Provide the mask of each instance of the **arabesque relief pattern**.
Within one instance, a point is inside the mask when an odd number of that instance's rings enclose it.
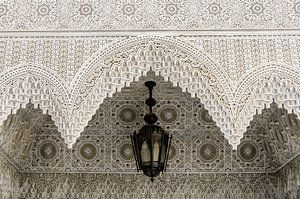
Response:
[[[296,199],[300,197],[300,156],[297,157],[299,158],[297,158],[288,164],[284,167],[277,173],[278,177],[278,184],[280,196],[280,198],[283,198]]]
[[[72,149],[68,148],[60,134],[56,125],[49,114],[45,114],[41,108],[37,107],[31,102],[8,116],[1,127],[0,138],[1,152],[11,163],[2,158],[0,164],[4,165],[5,174],[2,181],[1,190],[4,198],[144,198],[208,198],[249,199],[264,198],[280,199],[286,197],[297,199],[298,195],[298,163],[300,147],[299,137],[300,122],[296,115],[291,113],[274,102],[270,104],[259,113],[255,114],[236,151],[234,151],[199,98],[192,97],[190,93],[182,91],[181,87],[175,86],[169,81],[164,81],[163,76],[155,76],[155,71],[150,71],[136,81],[105,99],[91,119]],[[158,124],[171,133],[173,137],[168,166],[168,172],[156,179],[154,183],[150,183],[149,179],[141,174],[135,174],[136,168],[129,136],[134,131],[139,129],[143,124],[143,116],[148,111],[143,101],[149,96],[144,82],[151,79],[157,82],[153,95],[157,100],[157,105],[153,108],[159,119]],[[280,167],[298,154],[298,158],[276,173]],[[15,165],[22,173],[17,172]]]
[[[20,189],[20,177],[21,175],[12,164],[5,159],[1,153],[0,156],[0,198],[3,199],[9,199],[18,198],[20,193],[19,191]]]
[[[144,175],[130,174],[24,174],[21,179],[21,187],[20,191],[21,199],[26,198],[30,199],[37,198],[51,198],[55,199],[64,198],[77,198],[81,199],[88,198],[96,198],[129,199],[136,198],[159,199],[180,199],[184,198],[195,199],[258,199],[281,199],[276,188],[277,184],[275,175],[257,174],[201,174],[170,174],[166,173],[161,177],[156,178],[152,184]]]
[[[23,198],[152,198],[267,199],[300,198],[300,170],[299,165],[300,133],[300,75],[300,0],[202,0],[170,0],[166,1],[150,0],[95,1],[85,0],[5,0],[0,3],[0,198],[8,199]],[[136,173],[129,135],[143,125],[143,116],[147,109],[143,104],[147,94],[143,84],[148,77],[160,82],[154,94],[159,99],[155,111],[159,118],[159,124],[174,136],[170,152],[168,171],[151,183],[145,176]]]
[[[166,1],[154,0],[142,1],[144,0],[128,0],[116,1],[112,0],[100,1],[78,0],[73,1],[69,0],[46,0],[42,1],[38,0],[34,0],[29,3],[25,0],[16,0],[14,1],[2,1],[0,5],[0,24],[1,30],[23,31],[30,30],[40,31],[43,30],[127,30],[195,30],[236,29],[280,29],[287,28],[294,29],[299,27],[300,8],[300,4],[298,0],[247,0],[243,1],[235,0],[206,0],[202,1],[192,0],[170,0]]]
[[[173,199],[189,198],[190,199],[207,199],[211,198],[216,199],[281,199],[285,198],[290,199],[298,199],[300,195],[300,172],[299,165],[300,156],[288,164],[278,172],[271,174],[176,174],[165,173],[156,179],[152,184],[146,176],[135,174],[40,174],[22,174],[20,181],[21,185],[20,192],[20,198],[101,198],[122,198]]]
[[[75,143],[103,100],[142,75],[151,69],[192,95],[199,97],[201,101],[232,146],[236,149],[256,111],[260,113],[263,108],[275,99],[275,102],[287,109],[289,113],[299,114],[299,64],[298,40],[294,34],[292,38],[282,39],[275,37],[270,40],[261,36],[257,39],[248,39],[242,36],[238,39],[207,39],[199,37],[192,38],[180,36],[176,39],[169,37],[146,36],[123,39],[97,37],[99,42],[91,38],[95,46],[94,50],[82,49],[84,42],[89,42],[87,38],[81,41],[79,36],[66,41],[43,38],[44,39],[29,40],[18,38],[25,45],[18,45],[14,39],[3,42],[4,59],[9,61],[7,65],[2,65],[3,69],[1,75],[1,110],[0,121],[4,121],[10,113],[27,104],[29,100],[37,107],[50,114],[69,148]],[[8,44],[12,47],[13,51],[5,50]],[[69,69],[71,62],[76,63],[74,68]],[[11,60],[15,60],[13,64]]]
[[[273,172],[300,152],[299,132],[300,122],[295,114],[291,114],[273,102],[259,114],[255,115],[242,140],[236,151],[232,151],[232,148],[199,98],[194,98],[187,92],[182,92],[180,87],[172,85],[170,81],[165,82],[163,77],[155,75],[155,71],[150,71],[143,77],[114,94],[112,98],[106,98],[91,119],[72,149],[68,149],[54,122],[49,114],[43,114],[42,110],[29,103],[25,107],[18,110],[16,114],[11,114],[3,124],[0,134],[2,150],[18,165],[23,172],[93,172],[119,172],[123,173],[136,171],[130,136],[135,131],[140,129],[144,124],[143,117],[148,111],[144,102],[148,95],[144,82],[148,80],[153,80],[158,82],[153,94],[158,103],[153,110],[159,118],[158,124],[168,131],[173,135],[168,167],[168,172],[178,173],[233,172]]]

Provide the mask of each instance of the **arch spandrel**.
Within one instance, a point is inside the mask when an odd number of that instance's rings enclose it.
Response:
[[[222,131],[229,140],[231,139],[230,120],[232,90],[230,89],[228,78],[222,68],[217,65],[210,56],[181,41],[162,37],[136,37],[136,38],[124,40],[96,53],[89,61],[84,64],[82,68],[78,73],[73,83],[74,87],[71,97],[75,103],[72,113],[73,123],[80,132],[76,132],[76,137],[82,131],[105,97],[110,96],[116,91],[120,91],[122,87],[129,84],[143,75],[149,70],[153,70],[157,75],[161,75],[167,80],[187,91],[193,96],[199,97]],[[231,144],[235,144],[236,134]]]

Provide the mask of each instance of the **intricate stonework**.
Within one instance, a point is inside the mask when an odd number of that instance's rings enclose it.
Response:
[[[287,181],[279,181],[279,175],[272,173],[300,151],[299,136],[300,123],[295,114],[288,114],[286,110],[278,107],[277,103],[272,103],[269,108],[264,108],[260,114],[255,115],[240,144],[236,151],[232,151],[231,147],[199,99],[191,97],[189,93],[181,91],[180,87],[173,87],[172,82],[164,82],[163,78],[155,75],[153,71],[127,87],[114,94],[112,98],[106,98],[97,111],[72,149],[68,149],[50,116],[44,115],[41,109],[36,108],[30,103],[24,108],[19,109],[16,114],[10,115],[0,131],[2,151],[12,155],[11,162],[20,166],[21,170],[29,173],[22,173],[20,192],[21,198],[63,198],[110,197],[135,198],[146,197],[160,193],[159,198],[174,198],[178,196],[196,198],[200,196],[206,198],[221,197],[225,195],[229,198],[282,198],[281,188],[278,183],[287,183]],[[140,120],[146,111],[143,100],[147,95],[147,90],[144,86],[144,82],[151,79],[158,83],[153,94],[157,100],[157,106],[153,109],[159,117],[161,126],[169,131],[173,136],[168,165],[168,172],[159,177],[153,184],[147,182],[146,177],[128,173],[135,172],[136,168],[129,136],[134,130],[138,130],[144,124]],[[120,112],[127,113],[128,107],[136,113],[136,119],[132,122],[121,121]],[[160,119],[170,112],[177,117],[175,121]],[[295,195],[296,186],[290,184],[287,193]],[[31,134],[22,135],[29,139],[25,140],[20,135],[28,126]],[[159,192],[165,186],[169,187],[166,193]],[[256,174],[252,172],[272,172],[268,174]],[[25,146],[29,146],[28,150],[18,150]],[[132,190],[144,190],[145,193],[136,192]],[[99,172],[104,174],[94,174]]]
[[[118,116],[119,120],[125,123],[126,124],[131,124],[136,121],[136,120],[138,116],[136,111],[134,107],[124,107],[119,111]]]
[[[98,152],[97,153],[97,149],[96,146],[92,143],[85,143],[81,145],[79,151],[80,149],[80,156],[86,160],[86,161],[90,161],[94,159],[96,156]]]
[[[243,160],[248,161],[253,161],[253,159],[257,156],[258,152],[257,150],[258,150],[256,145],[254,144],[256,143],[247,142],[242,143],[239,147],[239,155]]]
[[[165,173],[163,177],[159,177],[152,183],[145,177],[141,175],[129,174],[112,174],[108,175],[102,174],[76,174],[72,175],[58,174],[23,174],[21,181],[21,198],[34,198],[38,197],[47,198],[49,197],[54,198],[104,198],[154,198],[168,199],[185,198],[196,199],[200,197],[204,199],[213,198],[224,198],[224,196],[229,199],[240,198],[238,199],[257,198],[266,199],[270,198],[279,199],[280,194],[276,187],[277,185],[276,176],[263,174],[241,174],[243,175],[232,174],[228,175],[224,174],[200,174],[171,174]]]
[[[289,163],[280,170],[277,172],[278,178],[278,184],[280,196],[280,198],[290,198],[294,199],[299,198],[300,194],[300,185],[299,181],[300,177],[300,155],[299,154],[293,161]]]
[[[81,40],[79,35],[67,41],[54,40],[56,38],[28,40],[16,37],[23,42],[12,40],[3,42],[4,46],[5,69],[1,74],[1,85],[2,113],[0,117],[0,121],[4,120],[11,111],[15,112],[19,107],[24,105],[31,99],[33,104],[51,115],[67,144],[71,147],[84,129],[90,119],[104,99],[147,72],[150,68],[175,84],[201,99],[212,118],[221,129],[235,150],[254,114],[261,111],[265,105],[270,104],[273,99],[289,111],[299,114],[298,96],[299,78],[297,73],[299,69],[298,42],[297,36],[291,35],[285,39],[278,39],[276,35],[271,39],[265,39],[261,36],[257,39],[249,39],[245,36],[238,36],[232,35],[227,39],[202,36],[195,37],[181,36],[177,38],[150,36],[134,37],[123,39],[97,37],[94,44],[89,39]],[[69,64],[76,64],[69,74],[62,73]],[[88,44],[96,47],[91,50],[82,49],[83,44]],[[17,91],[22,94],[23,90],[27,93],[15,99]],[[103,45],[117,39],[117,42],[102,48]],[[54,50],[50,57],[49,51],[58,47],[62,50]],[[44,47],[39,51],[29,49],[38,49],[39,44]],[[23,89],[16,88],[20,85],[17,81],[22,82]],[[24,64],[35,60],[38,64]],[[11,65],[23,63],[11,68]],[[31,89],[33,80],[35,87]],[[61,57],[58,63],[56,57]]]
[[[13,165],[9,162],[0,154],[0,198],[17,198],[19,195],[19,190],[20,186],[19,182],[20,178],[20,173],[15,169]]]
[[[56,145],[50,142],[46,143],[43,143],[39,148],[39,152],[42,157],[46,160],[50,160],[54,158],[57,154],[57,146],[54,146]]]
[[[143,1],[135,0],[113,1],[115,0],[100,1],[85,1],[58,0],[52,1],[48,0],[42,1],[34,0],[29,4],[24,0],[18,1],[5,1],[0,4],[0,24],[2,30],[24,31],[31,30],[39,31],[44,30],[129,30],[207,30],[223,29],[225,30],[232,29],[269,29],[284,28],[295,29],[299,28],[299,1],[295,0],[280,1],[264,0],[246,0],[242,1],[236,0],[227,1],[215,0],[206,0],[200,2],[196,0]]]
[[[174,83],[180,85],[184,90],[188,90],[193,96],[197,95],[200,99],[203,95],[203,103],[208,107],[213,106],[217,109],[210,113],[221,128],[225,135],[234,145],[237,140],[238,133],[230,133],[227,124],[217,114],[217,110],[223,112],[224,116],[230,120],[230,116],[228,116],[228,109],[226,112],[228,101],[227,96],[223,94],[222,90],[229,89],[229,85],[225,82],[227,77],[221,72],[216,72],[220,69],[210,58],[203,53],[199,53],[195,54],[195,50],[183,43],[177,43],[181,47],[177,49],[172,48],[174,40],[156,37],[143,38],[128,40],[118,43],[119,47],[114,46],[114,48],[101,51],[99,55],[95,55],[95,60],[83,67],[80,73],[86,74],[75,81],[74,90],[74,99],[79,106],[72,117],[77,117],[77,112],[88,106],[90,110],[98,107],[103,100],[100,96],[112,95],[111,91],[120,90],[123,85],[128,84],[135,78],[141,77],[142,73],[146,73],[151,68],[156,74],[160,74]],[[87,113],[85,117],[81,119],[83,125],[95,110]],[[92,101],[87,101],[83,98],[78,96],[79,93],[92,99]],[[104,66],[100,71],[94,69],[99,65]],[[89,82],[90,87],[83,86],[85,82]],[[100,76],[104,76],[101,80],[97,80]],[[104,53],[109,51],[109,56]],[[116,77],[116,82],[111,78]],[[117,55],[111,58],[111,54]],[[117,71],[124,71],[122,74]],[[229,138],[233,135],[233,139]],[[112,83],[107,84],[107,81]],[[204,82],[201,84],[198,82]],[[210,87],[208,84],[210,81]]]
[[[123,143],[119,148],[119,154],[123,159],[128,161],[132,161],[134,157],[134,155],[131,142],[126,142],[128,143]]]
[[[3,125],[2,132],[0,131],[2,148],[23,171],[48,172],[103,172],[107,173],[114,172],[134,172],[136,168],[129,135],[141,128],[144,123],[143,116],[148,110],[143,101],[148,95],[144,82],[150,80],[158,82],[153,94],[158,103],[153,110],[157,115],[159,125],[171,133],[173,137],[168,165],[168,172],[191,172],[195,173],[216,172],[273,172],[300,151],[299,136],[300,123],[295,114],[288,114],[286,110],[279,108],[276,103],[271,103],[269,109],[263,109],[261,114],[256,114],[236,151],[233,151],[228,142],[199,99],[191,97],[189,93],[181,91],[179,86],[174,87],[170,81],[165,82],[163,77],[156,76],[153,70],[136,81],[132,82],[129,87],[125,87],[120,92],[114,93],[112,98],[106,98],[100,106],[74,145],[72,149],[68,149],[55,124],[49,115],[44,115],[41,109],[35,108],[32,103],[27,104],[26,108],[19,109],[16,114],[10,115]]]
[[[202,144],[199,150],[199,153],[201,157],[202,158],[206,161],[210,162],[211,161],[217,158],[219,149],[216,147],[218,146],[212,143],[204,143],[206,144]]]
[[[176,122],[177,118],[178,120],[178,115],[177,110],[173,107],[163,107],[161,111],[159,113],[160,118],[163,123],[172,123]]]
[[[300,76],[300,35],[298,30],[300,26],[300,0],[202,0],[179,0],[157,1],[126,0],[120,1],[56,0],[6,0],[0,2],[0,101],[0,198],[35,198],[199,198],[267,198],[299,198],[299,182]],[[154,111],[159,116],[158,124],[171,133],[173,137],[166,173],[151,185],[142,175],[130,174],[136,170],[129,134],[143,126],[143,117],[148,108],[143,104],[147,93],[142,83],[148,78],[155,78],[159,83],[154,92],[158,101]],[[253,174],[258,171],[267,174]],[[22,185],[19,193],[19,179]]]

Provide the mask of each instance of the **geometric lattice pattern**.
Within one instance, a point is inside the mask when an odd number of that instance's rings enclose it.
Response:
[[[67,148],[55,124],[49,115],[43,114],[41,110],[36,108],[30,103],[24,108],[18,110],[17,114],[10,115],[3,125],[2,130],[2,150],[18,165],[20,170],[26,172],[95,172],[121,172],[135,172],[136,167],[132,151],[130,136],[132,132],[141,128],[144,124],[143,118],[148,109],[144,102],[147,97],[147,90],[144,85],[144,81],[153,80],[158,82],[153,94],[158,104],[153,108],[159,119],[158,124],[171,133],[173,137],[168,165],[168,172],[174,173],[179,172],[196,173],[215,172],[219,173],[224,172],[230,173],[235,172],[245,173],[250,172],[273,172],[299,153],[300,149],[299,136],[300,123],[295,114],[288,114],[286,110],[278,107],[277,103],[272,103],[269,108],[264,109],[260,114],[255,115],[241,142],[236,151],[234,151],[204,106],[198,98],[192,98],[188,92],[182,92],[180,87],[174,87],[171,82],[165,82],[163,78],[157,75],[152,71],[138,81],[116,93],[110,98],[106,98],[87,125],[80,137],[71,149]]]
[[[299,198],[299,155],[300,147],[299,136],[300,123],[296,115],[288,113],[286,109],[280,107],[274,102],[270,104],[270,108],[263,109],[261,113],[255,115],[237,149],[233,150],[229,143],[199,99],[191,96],[188,92],[182,92],[180,87],[174,87],[171,82],[166,82],[152,71],[146,75],[103,101],[77,141],[71,150],[67,147],[51,117],[31,103],[20,109],[15,114],[11,114],[3,124],[1,130],[1,150],[0,169],[6,173],[0,175],[0,196],[7,198],[141,198],[221,198],[225,196],[229,199],[240,198]],[[158,116],[158,124],[171,133],[173,137],[167,168],[168,172],[157,178],[154,183],[150,183],[148,178],[140,174],[135,174],[136,167],[129,135],[135,130],[141,128],[144,122],[142,118],[147,111],[144,101],[148,96],[148,92],[143,83],[149,80],[158,82],[153,94],[157,100],[157,104],[153,110]],[[286,165],[291,159],[295,159]]]
[[[70,175],[60,174],[35,174],[30,174],[22,176],[21,198],[85,198],[149,198],[172,199],[188,198],[193,199],[204,198],[202,199],[215,198],[223,198],[234,199],[258,198],[265,199],[269,198],[276,199],[279,194],[276,188],[277,183],[275,176],[262,174],[245,174],[241,175],[233,174],[229,175],[223,174],[212,175],[208,174],[199,175],[195,174],[188,175],[184,174],[165,174],[161,177],[156,178],[154,183],[150,183],[149,179],[141,175],[127,174],[113,174],[109,175],[101,174],[85,174],[85,180],[77,174]]]
[[[206,41],[187,38],[188,42],[184,42],[180,38],[174,39],[169,37],[149,36],[143,36],[124,39],[101,39],[95,43],[99,47],[106,46],[99,50],[87,51],[85,55],[80,52],[85,51],[76,40],[65,44],[59,41],[60,50],[53,51],[54,54],[46,54],[59,44],[51,41],[42,43],[44,56],[39,56],[38,42],[24,41],[26,47],[22,48],[16,43],[3,42],[4,49],[10,47],[15,50],[3,54],[5,61],[2,66],[1,81],[1,105],[0,122],[4,121],[11,112],[15,113],[18,108],[23,107],[30,101],[37,107],[50,114],[66,144],[71,148],[78,138],[104,99],[137,79],[151,69],[184,90],[199,98],[231,145],[236,149],[256,111],[260,113],[264,106],[270,104],[273,100],[291,113],[299,114],[299,86],[300,82],[298,74],[299,68],[299,60],[297,56],[297,50],[292,50],[299,40],[290,40],[287,45],[285,41],[275,40],[271,44],[266,43],[263,49],[254,49],[261,42],[244,41],[249,43],[248,51],[258,51],[260,55],[250,54],[246,56],[248,50],[237,48],[240,44],[236,41],[235,57],[230,56],[232,44],[225,40],[217,45],[212,46]],[[225,56],[226,60],[220,59],[218,63],[207,51],[214,54],[214,50],[225,46],[224,50],[217,52],[219,58]],[[59,57],[64,57],[70,59],[70,63],[54,61]],[[65,74],[63,68],[74,63],[75,67]],[[64,46],[72,46],[74,42],[77,50],[67,49],[63,52]],[[30,48],[34,51],[31,57],[27,52]],[[113,44],[105,46],[108,42],[113,42]],[[197,49],[198,46],[205,49]],[[10,57],[14,57],[13,62]]]
[[[103,1],[73,1],[69,0],[43,1],[33,1],[29,4],[24,0],[17,1],[3,1],[0,5],[0,25],[3,30],[34,30],[38,31],[45,30],[124,30],[184,30],[246,29],[261,29],[287,28],[294,29],[299,28],[299,17],[300,7],[299,1],[295,0],[278,1],[266,0],[244,0],[218,1],[206,0],[200,2],[196,0],[144,1],[115,1],[111,0]]]
[[[189,198],[193,199],[202,198],[222,198],[225,196],[229,199],[242,198],[240,199],[255,198],[260,198],[265,199],[270,198],[274,199],[289,198],[295,199],[299,197],[300,193],[299,184],[296,180],[300,178],[299,161],[299,157],[274,174],[182,174],[171,174],[167,173],[155,179],[154,183],[150,183],[148,178],[142,175],[134,174],[103,174],[87,173],[83,174],[45,173],[44,174],[34,173],[20,174],[11,167],[6,167],[7,177],[3,179],[1,177],[0,195],[4,198],[86,198],[88,197],[95,198],[165,198],[169,199],[174,198]],[[3,166],[5,161],[1,160],[0,166]]]
[[[300,0],[200,0],[142,1],[138,0],[106,1],[74,0],[7,0],[0,3],[0,198],[181,198],[240,199],[300,198],[299,178],[300,124],[300,33]],[[159,83],[153,92],[158,102],[154,109],[159,119],[157,123],[173,135],[167,172],[151,184],[146,177],[135,173],[135,165],[129,135],[143,125],[143,116],[148,111],[143,102],[148,95],[143,83],[151,78]]]
[[[274,174],[208,174],[171,174],[167,173],[155,179],[154,183],[150,183],[148,178],[142,175],[132,174],[97,174],[93,173],[77,174],[32,174],[23,174],[19,176],[21,188],[15,187],[15,196],[19,195],[22,198],[85,198],[89,197],[94,198],[161,198],[165,199],[188,198],[194,199],[201,198],[224,198],[233,199],[237,198],[241,199],[256,198],[269,199],[267,198],[277,199],[288,198],[297,199],[300,195],[300,185],[298,181],[300,174],[299,166],[300,156],[286,166],[280,171]],[[9,197],[9,193],[5,196]]]

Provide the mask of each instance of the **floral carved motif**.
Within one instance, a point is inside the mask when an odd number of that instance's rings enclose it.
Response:
[[[250,46],[245,42],[246,47],[252,49],[250,57],[243,56],[235,61],[226,54],[233,52],[238,56],[241,42],[235,43],[238,48],[229,50],[223,49],[224,44],[231,45],[232,41],[220,41],[220,51],[213,57],[209,54],[213,52],[205,45],[207,41],[202,41],[201,47],[169,37],[147,36],[142,36],[119,40],[97,50],[84,62],[78,70],[67,76],[56,72],[68,69],[60,66],[55,68],[40,66],[42,64],[20,64],[14,67],[5,67],[1,74],[1,85],[2,112],[0,117],[2,122],[11,112],[14,112],[30,100],[44,111],[49,113],[53,118],[67,144],[71,147],[106,96],[111,96],[123,87],[128,85],[151,69],[157,74],[188,92],[201,99],[212,118],[221,129],[235,150],[256,111],[260,111],[266,104],[270,104],[274,99],[280,106],[284,105],[287,110],[299,114],[298,101],[299,103],[298,90],[299,81],[296,51],[290,51],[289,48],[297,45],[297,40],[291,39],[288,44],[284,39],[267,43],[263,40],[251,41],[254,45]],[[21,53],[5,58],[13,56],[13,60],[27,52],[15,47],[13,51]],[[260,56],[255,55],[256,47],[259,43],[266,43],[266,49],[262,48],[258,49]],[[280,60],[290,64],[283,64],[271,60]],[[222,56],[222,60],[215,56]],[[82,59],[81,54],[77,59]],[[19,95],[17,101],[15,95]],[[238,68],[242,65],[242,69]]]
[[[126,40],[101,51],[93,56],[87,64],[83,66],[78,73],[84,74],[75,81],[74,92],[73,98],[75,103],[74,114],[75,118],[80,112],[80,118],[81,126],[85,126],[91,117],[95,112],[106,96],[111,96],[115,91],[119,91],[123,86],[128,85],[135,79],[137,79],[151,69],[157,74],[163,76],[165,80],[169,80],[174,84],[191,93],[191,95],[199,97],[205,105],[205,107],[212,107],[212,109],[208,108],[213,118],[223,131],[226,136],[230,141],[231,137],[228,121],[230,121],[229,110],[229,101],[227,93],[230,93],[230,88],[228,84],[228,78],[211,58],[202,52],[196,51],[190,46],[182,42],[167,38],[155,37],[140,37]],[[86,113],[83,118],[84,111]]]
[[[286,28],[295,29],[299,27],[299,17],[300,10],[299,1],[295,0],[280,1],[268,0],[206,0],[202,1],[194,0],[143,1],[139,0],[128,0],[116,1],[112,0],[100,1],[78,0],[43,0],[45,1],[34,0],[29,3],[24,0],[18,1],[1,1],[0,6],[0,24],[2,30],[24,31],[33,30],[39,31],[44,30],[138,30],[181,30],[242,29],[263,29]]]

